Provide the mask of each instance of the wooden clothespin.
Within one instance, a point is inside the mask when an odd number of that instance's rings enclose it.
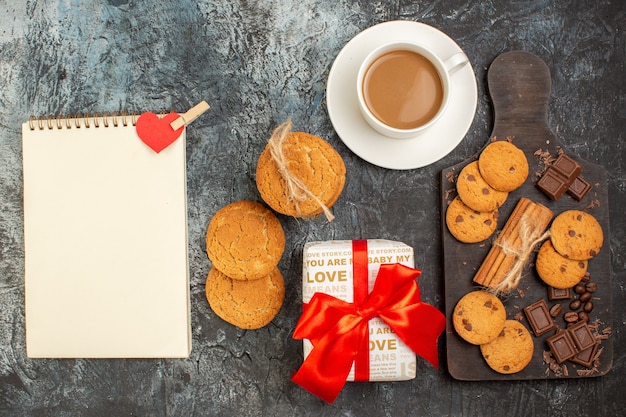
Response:
[[[193,107],[185,113],[170,123],[170,125],[174,131],[178,130],[181,126],[186,126],[210,108],[210,106],[205,101],[201,101],[200,103]]]

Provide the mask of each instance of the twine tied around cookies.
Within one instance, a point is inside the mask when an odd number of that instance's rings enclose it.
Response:
[[[291,131],[292,124],[290,118],[277,127],[273,132],[268,142],[270,154],[277,166],[278,170],[286,185],[289,201],[293,203],[298,213],[300,213],[300,203],[308,199],[314,200],[322,209],[326,217],[329,222],[334,220],[334,216],[326,205],[322,202],[320,198],[310,191],[306,184],[296,176],[291,173],[288,167],[288,161],[283,150],[283,146]]]
[[[517,287],[522,277],[523,270],[529,259],[532,252],[537,245],[550,236],[550,230],[543,233],[533,225],[533,221],[530,213],[524,213],[520,220],[518,240],[514,242],[507,240],[503,240],[499,242],[495,242],[494,245],[499,247],[505,255],[512,255],[515,259],[511,267],[502,279],[493,289],[496,293],[507,293],[511,290]]]

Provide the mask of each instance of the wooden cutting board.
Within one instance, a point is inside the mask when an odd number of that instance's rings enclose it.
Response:
[[[520,198],[525,197],[549,207],[557,215],[565,210],[578,209],[592,214],[601,224],[604,234],[604,244],[599,254],[588,262],[588,268],[592,281],[598,284],[593,300],[595,306],[590,315],[590,323],[596,323],[599,333],[609,336],[600,343],[601,352],[598,365],[593,370],[567,361],[561,366],[552,370],[544,360],[544,351],[549,350],[545,341],[553,332],[540,337],[533,337],[535,347],[532,361],[523,371],[512,375],[502,375],[490,369],[482,357],[479,347],[466,342],[457,335],[452,325],[451,314],[458,300],[467,293],[478,288],[471,280],[491,247],[491,238],[481,243],[469,244],[459,242],[450,234],[445,223],[445,214],[448,204],[456,197],[455,179],[464,166],[478,158],[480,152],[468,160],[443,170],[441,176],[441,207],[446,314],[446,349],[448,370],[453,377],[460,380],[495,380],[593,377],[607,373],[611,367],[613,358],[611,292],[607,174],[603,167],[583,160],[562,147],[558,138],[549,128],[547,118],[551,81],[549,67],[538,57],[525,51],[511,51],[497,57],[488,70],[488,86],[494,109],[494,125],[492,133],[485,146],[495,137],[499,140],[510,138],[515,145],[524,151],[529,163],[529,177],[520,188],[510,193],[504,205],[500,208],[497,232],[501,229]],[[591,191],[579,202],[566,194],[558,201],[552,201],[535,186],[546,165],[546,155],[556,158],[563,151],[582,165],[583,169],[581,176],[593,185]],[[522,280],[517,290],[502,299],[507,311],[507,319],[518,319],[530,329],[522,308],[544,298],[550,307],[558,302],[548,300],[547,287],[539,278],[534,267],[536,249],[525,268]],[[566,328],[562,313],[555,321],[560,328]],[[564,312],[570,311],[569,301],[560,301]],[[589,138],[594,141],[602,138]]]

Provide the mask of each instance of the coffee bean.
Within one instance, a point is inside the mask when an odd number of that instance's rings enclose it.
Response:
[[[582,311],[578,313],[578,316],[579,320],[584,322],[587,323],[589,322],[589,315],[584,311]]]
[[[585,285],[586,291],[587,291],[591,293],[595,292],[597,289],[597,284],[593,282],[589,282]]]
[[[586,292],[582,294],[581,295],[579,299],[579,300],[584,303],[590,300],[592,296],[592,293],[590,292]]]
[[[556,304],[550,308],[549,312],[551,316],[551,317],[555,318],[559,316],[561,313],[563,309],[561,304]]]
[[[585,285],[579,284],[577,284],[574,288],[574,292],[577,294],[583,294],[586,290]]]
[[[573,323],[578,321],[579,318],[577,313],[575,312],[569,312],[564,315],[564,317],[565,321],[569,323]]]
[[[569,305],[570,309],[573,310],[577,310],[581,307],[582,303],[579,299],[574,299],[576,300],[571,301]]]
[[[584,311],[588,313],[589,313],[593,310],[594,306],[593,302],[592,301],[588,301],[584,304],[583,309]]]
[[[590,279],[591,277],[589,272],[585,272],[585,273],[582,279],[580,279],[584,282],[586,282],[590,281]]]

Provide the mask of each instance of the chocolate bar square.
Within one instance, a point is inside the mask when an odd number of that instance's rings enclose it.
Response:
[[[571,297],[571,288],[560,289],[549,286],[548,289],[548,299],[552,301],[553,300],[563,300],[570,299]]]
[[[553,335],[547,338],[546,342],[555,358],[555,359],[559,364],[571,358],[577,354],[576,348],[570,336],[568,331],[562,330]]]
[[[572,339],[578,350],[578,351],[582,351],[592,346],[597,343],[588,325],[584,321],[580,321],[568,327],[567,331],[569,332]]]
[[[569,359],[573,362],[579,364],[588,368],[592,367],[595,356],[598,350],[598,345],[597,343],[592,346],[580,352],[576,355]]]
[[[577,201],[581,201],[584,197],[591,189],[591,184],[582,177],[578,176],[572,183],[566,192],[570,195]]]
[[[559,200],[565,193],[568,189],[568,184],[564,182],[563,178],[558,175],[554,170],[548,169],[544,174],[537,183],[537,187],[545,194],[551,199],[555,201]]]
[[[553,163],[551,167],[554,170],[563,177],[565,182],[571,184],[575,178],[579,176],[582,171],[582,167],[574,160],[565,154],[561,154]]]
[[[528,306],[523,308],[523,310],[530,324],[535,336],[540,336],[556,328],[556,325],[551,316],[547,305],[544,299],[541,299],[536,302]]]

